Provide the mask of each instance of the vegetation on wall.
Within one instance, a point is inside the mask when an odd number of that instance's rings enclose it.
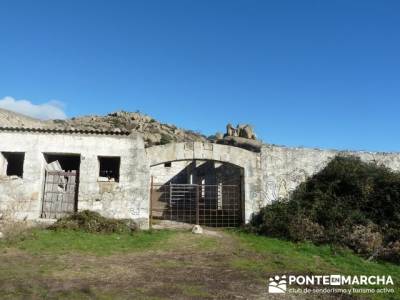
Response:
[[[167,135],[162,133],[161,135],[160,144],[161,145],[163,145],[173,142],[172,136],[171,138],[169,135]]]
[[[371,259],[376,258],[400,263],[400,174],[375,163],[366,163],[355,157],[337,156],[325,168],[302,184],[286,199],[281,199],[261,209],[259,213],[253,216],[249,228],[256,233],[269,236],[284,238],[294,241],[311,241],[318,244],[325,243],[347,246],[358,253]]]

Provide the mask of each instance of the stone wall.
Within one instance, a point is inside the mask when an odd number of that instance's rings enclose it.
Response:
[[[343,153],[339,151],[304,148],[292,148],[270,145],[263,145],[260,154],[237,147],[225,145],[197,142],[174,143],[144,148],[143,138],[139,134],[123,135],[107,135],[13,131],[0,131],[0,152],[25,152],[23,178],[4,176],[5,170],[4,157],[0,156],[0,213],[13,215],[19,218],[35,219],[40,218],[42,205],[44,176],[46,163],[44,153],[58,154],[79,154],[81,159],[78,204],[78,210],[88,209],[100,212],[106,216],[118,218],[131,218],[142,222],[142,227],[148,227],[149,210],[150,174],[157,178],[157,183],[165,183],[192,166],[194,160],[196,167],[200,169],[202,163],[211,161],[216,175],[224,178],[224,182],[233,177],[237,179],[238,167],[243,179],[242,196],[244,207],[244,220],[248,221],[253,213],[257,212],[262,206],[289,195],[299,184],[323,168],[336,155]],[[99,179],[99,156],[117,156],[121,157],[119,182],[105,182]],[[365,161],[374,161],[400,172],[400,153],[344,152],[345,154],[358,156]],[[165,162],[172,162],[171,167],[165,166]],[[222,169],[220,164],[230,166]]]
[[[33,133],[21,132],[0,132],[0,152],[25,152],[23,179],[3,176],[0,183],[0,209],[2,213],[9,213],[19,218],[36,219],[40,217],[43,194],[43,186],[46,162],[43,153],[79,154],[81,159],[78,204],[78,210],[88,209],[100,212],[106,216],[120,218],[131,218],[140,221],[145,228],[148,224],[149,208],[148,200],[149,196],[149,170],[146,160],[143,139],[135,133],[128,136],[115,136],[83,134],[53,134],[38,132]],[[99,165],[98,156],[117,156],[121,157],[119,182],[103,182],[99,180]]]
[[[261,152],[262,186],[261,193],[262,205],[265,205],[281,198],[286,197],[302,182],[326,166],[327,163],[338,154],[352,155],[360,157],[364,161],[369,162],[373,161],[386,166],[396,171],[400,171],[400,153],[387,153],[346,151],[326,150],[307,148],[293,148],[269,145],[263,145]]]

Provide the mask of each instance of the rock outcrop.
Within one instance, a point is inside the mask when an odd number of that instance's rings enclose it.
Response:
[[[89,130],[93,129],[114,130],[121,130],[134,131],[142,133],[147,147],[154,145],[165,144],[171,142],[198,141],[207,141],[206,137],[198,133],[188,130],[181,129],[173,125],[159,122],[150,116],[137,112],[130,112],[120,111],[111,113],[105,116],[86,116],[73,118],[65,120],[57,120],[51,121],[59,128],[66,128],[85,129]]]
[[[0,126],[5,127],[21,127],[38,128],[42,128],[46,126],[45,122],[20,114],[6,110],[2,109],[0,109]]]
[[[229,123],[226,127],[226,132],[223,137],[215,135],[216,137],[216,143],[229,145],[238,147],[246,149],[252,151],[256,152],[260,152],[262,144],[261,141],[258,141],[255,134],[252,126],[248,124],[240,124],[235,128]]]
[[[56,120],[42,121],[9,111],[0,109],[0,126],[11,127],[42,128],[72,129],[83,130],[91,130],[120,131],[134,131],[142,133],[147,147],[154,145],[165,144],[171,142],[198,141],[206,142],[207,138],[199,133],[192,131],[179,128],[173,125],[162,123],[147,115],[137,112],[128,112],[122,111],[110,113],[105,116],[92,115],[88,116],[76,117],[64,120]]]
[[[251,139],[256,140],[256,136],[253,129],[251,125],[247,124],[238,124],[236,128],[234,127],[229,123],[228,123],[226,127],[226,132],[225,137],[239,137],[247,139]]]
[[[94,130],[117,131],[135,131],[142,134],[145,142],[146,147],[174,142],[186,142],[190,141],[205,142],[212,142],[239,147],[258,152],[261,147],[261,142],[258,141],[251,125],[246,124],[238,125],[234,127],[230,124],[227,125],[225,136],[219,133],[210,141],[203,135],[193,131],[179,128],[173,125],[159,122],[150,116],[137,112],[130,112],[120,111],[111,113],[104,116],[93,115],[77,117],[63,120],[55,120],[43,121],[32,118],[0,108],[0,126],[5,127],[44,128],[53,128],[71,130]]]

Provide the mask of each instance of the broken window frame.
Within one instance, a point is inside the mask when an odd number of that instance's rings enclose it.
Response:
[[[99,168],[98,175],[98,181],[101,182],[119,182],[120,180],[121,156],[98,156],[98,164]],[[109,160],[108,164],[117,164],[112,168],[108,167],[108,173],[110,174],[107,174],[107,167],[102,166],[102,162],[103,164],[108,160]],[[108,178],[105,181],[104,178]],[[111,161],[114,160],[114,162]]]
[[[1,159],[3,162],[3,166],[2,164],[1,169],[2,175],[9,177],[14,176],[16,176],[22,179],[23,179],[24,174],[25,152],[20,152],[5,151],[1,152]],[[19,171],[14,171],[17,170]]]
[[[75,171],[79,172],[81,163],[81,154],[79,153],[66,153],[48,152],[44,152],[43,155],[44,159],[46,163],[46,168],[47,168],[53,164],[54,164],[55,169],[50,167],[49,171],[61,171],[66,172]]]

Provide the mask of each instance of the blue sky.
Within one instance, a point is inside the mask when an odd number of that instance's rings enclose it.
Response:
[[[29,111],[55,105],[58,112],[65,113],[68,117],[87,114],[104,114],[117,110],[142,111],[162,121],[209,134],[224,130],[226,123],[252,123],[258,135],[265,142],[295,146],[386,151],[400,151],[399,131],[400,95],[400,1],[336,1],[284,1],[217,1],[121,1],[39,1],[1,0],[0,5],[0,99],[27,100]]]

